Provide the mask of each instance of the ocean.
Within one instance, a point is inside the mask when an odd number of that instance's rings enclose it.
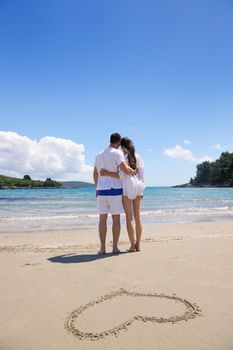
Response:
[[[95,188],[66,189],[22,189],[0,190],[0,233],[19,232],[71,230],[75,230],[81,227],[92,227],[97,225],[98,217],[96,210]],[[146,187],[142,206],[142,219],[144,224],[175,223],[181,223],[197,221],[210,221],[228,219],[233,219],[233,188],[181,188],[159,187]],[[124,215],[122,215],[122,222],[124,222]]]

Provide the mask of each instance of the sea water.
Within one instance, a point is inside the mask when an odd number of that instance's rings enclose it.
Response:
[[[75,230],[82,227],[92,227],[97,225],[98,217],[96,210],[96,203],[95,188],[51,189],[12,189],[0,191],[0,233],[15,232],[26,232],[50,230]],[[227,219],[233,219],[233,188],[181,188],[159,187],[147,187],[144,193],[144,197],[142,203],[142,219],[144,224],[173,223],[178,223],[198,221],[209,221]],[[124,220],[124,215],[122,215],[122,223]]]

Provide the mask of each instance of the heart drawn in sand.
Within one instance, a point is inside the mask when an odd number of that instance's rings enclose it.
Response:
[[[118,335],[121,331],[126,330],[136,321],[156,323],[167,323],[169,322],[173,324],[179,321],[193,319],[201,315],[201,310],[196,304],[175,295],[168,295],[161,293],[145,293],[131,292],[121,289],[103,296],[80,307],[68,315],[65,324],[66,329],[79,339],[97,340],[112,335]],[[111,317],[108,316],[111,312]]]

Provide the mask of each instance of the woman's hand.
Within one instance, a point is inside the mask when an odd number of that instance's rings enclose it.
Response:
[[[105,169],[100,169],[100,175],[103,176],[108,176],[118,179],[120,179],[120,177],[118,173],[116,172],[112,172],[108,171]]]
[[[108,176],[109,174],[109,172],[107,170],[103,169],[100,170],[100,175],[103,176]]]

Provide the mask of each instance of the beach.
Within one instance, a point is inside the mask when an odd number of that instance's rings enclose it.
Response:
[[[233,98],[233,1],[64,1],[8,1],[0,0],[0,71],[1,75],[0,132],[0,350],[233,350]]]
[[[126,253],[128,241],[125,229],[123,224],[119,247],[123,253],[116,255],[111,254],[111,233],[109,229],[107,240],[107,250],[109,254],[102,256],[96,254],[98,247],[98,235],[96,227],[62,231],[57,230],[36,232],[13,232],[0,235],[0,276],[1,280],[0,299],[1,316],[0,321],[0,350],[89,349],[142,349],[229,350],[233,350],[233,258],[233,221],[229,220],[211,222],[173,223],[144,225],[142,245],[140,253]]]

